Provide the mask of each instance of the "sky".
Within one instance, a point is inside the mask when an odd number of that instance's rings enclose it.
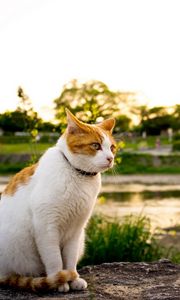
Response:
[[[25,92],[32,100],[34,107],[45,120],[53,118],[53,100],[59,96],[64,84],[75,78],[82,82],[93,79],[102,81],[114,90],[139,92],[140,96],[140,104],[146,104],[152,106],[180,104],[180,90],[179,86],[180,74],[180,19],[179,14],[180,0],[175,0],[0,0],[0,112],[14,109],[18,106],[17,87],[22,86]]]

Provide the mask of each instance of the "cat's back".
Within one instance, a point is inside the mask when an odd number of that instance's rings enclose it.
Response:
[[[0,222],[1,230],[7,226],[12,228],[14,226],[16,227],[17,223],[22,222],[25,226],[29,219],[29,199],[31,192],[33,184],[33,180],[32,180],[37,168],[37,164],[32,165],[23,169],[10,179],[8,184],[3,192],[1,196],[0,207]]]
[[[19,201],[22,199],[24,201],[30,199],[31,193],[35,187],[47,177],[50,179],[50,173],[52,168],[53,162],[53,160],[57,159],[56,155],[56,151],[55,147],[47,150],[45,153],[37,163],[31,165],[26,167],[13,176],[5,188],[1,196],[2,203],[4,203],[6,199],[8,199],[10,204],[12,199]],[[56,160],[56,166],[58,162]]]
[[[7,196],[13,196],[17,192],[18,188],[22,188],[23,186],[27,185],[32,175],[34,174],[37,167],[37,164],[33,164],[33,165],[27,167],[23,169],[10,179],[10,180],[2,194],[2,199]]]

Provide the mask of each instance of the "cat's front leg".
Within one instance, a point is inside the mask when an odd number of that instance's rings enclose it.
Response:
[[[76,271],[76,268],[78,261],[82,255],[83,254],[84,246],[84,230],[72,237],[69,241],[67,241],[63,248],[62,256],[63,258],[63,264],[65,269],[70,269]],[[87,288],[87,282],[82,278],[78,278],[71,282],[70,281],[70,285],[71,289],[76,290],[83,290]]]
[[[59,243],[59,233],[55,226],[48,226],[47,223],[43,222],[43,220],[35,216],[34,217],[34,226],[35,238],[38,251],[41,259],[45,267],[45,269],[47,276],[51,276],[51,275],[55,274],[63,269],[63,265],[62,260]]]
[[[47,276],[49,276],[53,275],[57,273],[63,269],[63,265],[62,260],[59,243],[59,235],[58,231],[54,228],[49,228],[44,224],[42,224],[39,220],[36,222],[35,231],[35,235],[37,247],[41,258],[43,263],[44,264]],[[68,292],[70,288],[68,283],[63,283],[65,284],[60,285],[58,289],[61,292]]]

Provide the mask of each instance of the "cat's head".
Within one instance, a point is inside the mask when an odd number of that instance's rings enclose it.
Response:
[[[112,118],[106,120],[101,123],[92,125],[84,123],[80,121],[68,110],[66,110],[67,116],[67,128],[65,132],[63,137],[66,144],[64,152],[70,163],[76,168],[81,169],[87,172],[101,172],[107,169],[112,167],[114,163],[114,157],[116,146],[115,142],[112,136],[112,132],[116,121]]]

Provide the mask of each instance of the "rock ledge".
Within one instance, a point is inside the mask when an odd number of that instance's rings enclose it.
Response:
[[[65,300],[69,299],[73,300],[75,299],[82,300],[116,299],[120,300],[125,299],[129,300],[133,299],[170,300],[180,300],[180,265],[176,265],[165,259],[161,259],[160,261],[152,263],[131,263],[127,262],[117,263],[106,263],[95,266],[89,266],[82,268],[79,272],[83,278],[87,280],[89,286],[87,290],[83,292],[70,292],[66,294],[61,294],[56,292],[52,292],[47,294],[34,294],[26,292],[20,292],[7,289],[0,289],[0,299],[7,300],[14,299],[18,300],[25,299],[31,300],[32,299],[57,300],[58,299]]]

